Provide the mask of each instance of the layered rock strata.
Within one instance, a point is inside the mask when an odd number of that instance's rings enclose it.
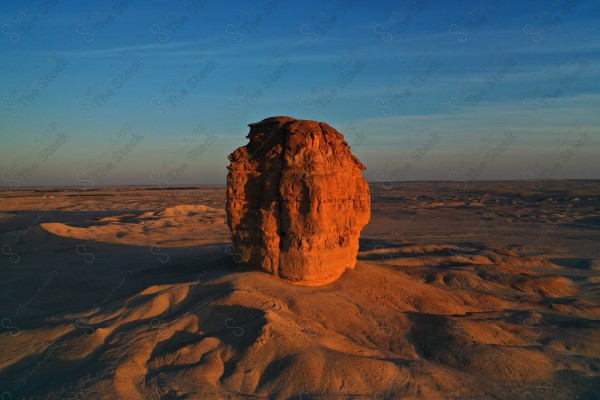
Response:
[[[342,134],[325,123],[284,117],[272,117],[250,125],[249,143],[229,155],[230,164],[227,181],[227,219],[237,261],[294,282],[310,285],[326,284],[336,279],[347,269],[354,268],[359,245],[358,241],[362,228],[368,223],[370,216],[370,203],[369,186],[360,172],[366,168],[352,153]]]

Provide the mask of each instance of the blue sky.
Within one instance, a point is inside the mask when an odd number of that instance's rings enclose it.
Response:
[[[366,177],[373,181],[404,180],[469,180],[571,178],[600,178],[600,107],[600,3],[592,1],[557,0],[528,2],[491,0],[459,1],[312,1],[116,0],[77,2],[60,0],[4,1],[0,6],[0,75],[0,186],[15,188],[34,185],[74,185],[85,187],[119,184],[169,185],[225,183],[227,155],[246,142],[247,124],[276,114],[325,121],[343,133],[357,156],[367,165]]]

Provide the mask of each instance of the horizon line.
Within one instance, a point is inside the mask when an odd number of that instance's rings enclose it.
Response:
[[[226,186],[227,183],[193,183],[188,184],[181,184],[176,186],[162,187],[159,185],[137,184],[122,184],[100,185],[90,188],[77,185],[35,185],[21,186],[16,189],[10,187],[10,185],[4,186],[0,184],[0,190],[9,190],[13,191],[39,189],[77,189],[83,191],[90,191],[102,189],[127,188],[152,189],[155,190],[180,190],[204,187]],[[427,180],[384,181],[370,180],[366,181],[370,184],[385,184],[390,183],[394,184],[405,183],[435,182],[456,183],[466,182],[471,183],[502,182],[516,182],[520,181],[527,182],[533,180],[519,179],[498,179],[476,180],[440,180],[431,179]],[[535,179],[535,181],[547,182],[560,181],[600,181],[600,178],[553,178],[551,179]]]

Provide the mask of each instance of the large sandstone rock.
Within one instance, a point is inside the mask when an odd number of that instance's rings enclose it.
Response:
[[[273,117],[250,125],[249,143],[229,155],[227,195],[227,219],[237,259],[250,266],[298,283],[314,285],[329,283],[337,278],[346,270],[355,266],[360,232],[370,219],[370,203],[369,186],[360,171],[366,168],[352,153],[342,134],[324,123],[287,117]]]

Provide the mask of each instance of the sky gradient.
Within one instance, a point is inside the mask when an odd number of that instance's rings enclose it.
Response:
[[[325,121],[344,134],[354,153],[368,166],[365,175],[370,181],[421,180],[448,180],[463,181],[505,179],[600,178],[600,24],[600,2],[567,0],[533,1],[354,1],[350,0],[316,1],[117,0],[78,2],[55,0],[1,2],[0,69],[0,186],[16,188],[29,186],[68,185],[87,187],[130,184],[169,187],[190,184],[225,184],[227,154],[247,142],[248,124],[276,114]]]

